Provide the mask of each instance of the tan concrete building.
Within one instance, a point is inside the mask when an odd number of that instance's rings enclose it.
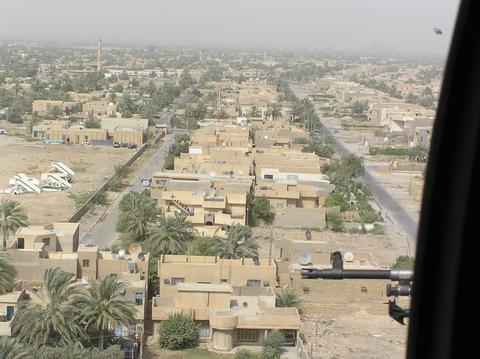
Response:
[[[16,290],[11,292],[0,294],[0,336],[12,336],[11,327],[11,322],[16,311],[17,306],[20,300],[26,298],[25,290]]]
[[[192,173],[231,176],[246,176],[253,175],[253,161],[252,156],[240,149],[228,148],[210,148],[206,154],[202,146],[190,146],[189,153],[183,153],[174,159],[174,172],[179,173]]]
[[[200,234],[213,235],[216,231],[220,236],[226,227],[236,224],[246,225],[246,200],[247,194],[251,189],[253,178],[248,176],[216,176],[193,174],[182,174],[166,172],[162,172],[154,175],[152,179],[151,192],[152,197],[157,200],[158,206],[166,216],[185,215],[189,221],[193,223]]]
[[[28,227],[19,229],[7,250],[12,265],[16,271],[16,278],[22,282],[25,287],[36,286],[42,282],[45,270],[49,268],[58,267],[75,275],[77,279],[92,280],[101,279],[108,276],[112,276],[119,279],[125,286],[122,292],[126,299],[135,303],[137,307],[137,320],[143,321],[144,317],[148,292],[148,267],[149,255],[141,253],[129,255],[123,253],[115,254],[105,251],[100,251],[97,245],[78,244],[78,235],[79,225],[75,223],[55,223],[44,227]]]
[[[7,247],[13,247],[17,249],[35,250],[42,248],[47,251],[61,252],[66,253],[72,253],[77,251],[79,242],[79,223],[54,222],[43,226],[36,226],[20,227],[17,231]]]
[[[117,108],[115,104],[111,102],[107,101],[87,101],[82,104],[82,112],[85,116],[90,115],[96,117],[112,116],[115,115]]]
[[[188,312],[199,325],[199,334],[202,341],[209,342],[215,350],[228,351],[239,345],[261,345],[268,332],[275,329],[279,330],[285,334],[285,345],[294,345],[300,325],[300,318],[296,308],[275,308],[275,295],[271,287],[276,285],[276,264],[267,258],[261,258],[256,261],[251,259],[225,260],[214,257],[192,256],[163,256],[159,262],[160,295],[152,300],[152,318],[156,326],[174,312]]]
[[[32,113],[36,113],[40,116],[45,116],[52,112],[56,107],[64,114],[67,108],[74,109],[78,108],[80,111],[81,107],[81,104],[77,102],[62,101],[50,100],[37,100],[32,102]]]
[[[191,138],[191,144],[194,146],[202,146],[206,152],[210,148],[216,147],[233,148],[237,148],[247,152],[251,149],[251,142],[249,136],[249,130],[247,126],[227,125],[218,124],[220,125],[212,125],[201,128],[195,131]]]
[[[280,286],[293,288],[303,301],[302,308],[306,314],[311,313],[323,314],[346,313],[364,308],[376,314],[385,315],[388,309],[384,303],[387,299],[386,294],[386,285],[393,283],[388,280],[367,280],[347,279],[339,280],[305,279],[301,277],[300,272],[303,267],[324,269],[331,268],[330,253],[338,249],[338,244],[317,240],[286,240],[277,240],[274,245],[279,252],[277,263]],[[377,265],[371,252],[363,251],[358,251],[353,248],[343,248],[344,260],[344,269],[386,269]],[[302,263],[301,257],[303,253],[309,253],[311,264]],[[347,252],[351,253],[350,257],[344,258]]]

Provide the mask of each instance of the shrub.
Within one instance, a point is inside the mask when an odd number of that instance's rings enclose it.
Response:
[[[396,260],[394,264],[393,263],[393,268],[398,269],[413,269],[414,265],[414,258],[409,256],[399,256]]]
[[[258,359],[258,355],[250,351],[245,349],[241,349],[235,354],[234,359]]]
[[[247,200],[249,204],[249,209],[250,221],[252,225],[256,225],[259,221],[263,221],[268,224],[272,223],[275,217],[275,214],[272,207],[267,199],[263,197],[259,197],[252,199],[252,197],[249,193]]]
[[[328,214],[327,215],[327,223],[329,228],[336,232],[339,232],[344,230],[343,221],[342,217],[339,215],[335,213],[330,213]]]
[[[284,341],[284,337],[282,333],[276,330],[272,330],[274,331],[269,332],[265,339],[261,356],[262,359],[279,359],[281,354],[281,345]]]
[[[191,316],[184,313],[175,313],[166,320],[161,322],[159,332],[159,341],[160,347],[171,350],[179,350],[193,347],[197,343],[198,337],[198,328],[191,317]]]

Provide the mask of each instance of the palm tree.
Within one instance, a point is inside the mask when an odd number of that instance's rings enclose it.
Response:
[[[281,105],[274,103],[271,107],[270,105],[266,111],[266,118],[272,118],[272,120],[276,120],[282,116]]]
[[[24,210],[19,207],[19,202],[7,199],[2,199],[0,202],[0,229],[2,233],[3,243],[3,248],[6,249],[7,242],[10,234],[15,233],[19,227],[26,226],[27,224],[27,216]]]
[[[10,260],[8,256],[5,252],[0,252],[0,293],[2,293],[9,289],[14,279],[15,275],[15,271],[13,267],[11,266],[9,262]]]
[[[98,345],[99,349],[103,351],[104,343],[104,333],[120,326],[131,326],[135,321],[136,308],[132,302],[126,300],[120,293],[124,285],[115,278],[108,276],[99,281],[91,281],[86,292],[80,295],[74,300],[74,304],[79,310],[79,319],[87,331],[94,329],[99,338]]]
[[[279,307],[298,307],[301,303],[302,302],[293,289],[282,289],[281,291],[276,293],[276,306]]]
[[[259,108],[256,106],[252,106],[249,111],[249,117],[255,118],[256,117],[260,117],[261,113]]]
[[[16,341],[16,340],[6,337],[1,336],[0,339],[0,358],[5,359],[32,359],[34,358],[30,351],[26,347]]]
[[[193,239],[196,233],[192,223],[188,221],[185,216],[170,216],[168,217],[162,216],[159,221],[153,224],[149,228],[149,236],[147,240],[147,244],[153,254],[182,254],[186,252],[188,243]]]
[[[228,259],[245,258],[253,257],[258,254],[259,245],[251,238],[252,232],[249,226],[243,226],[239,224],[235,224],[227,230],[225,238],[216,237],[213,246],[214,251],[219,257]]]
[[[41,289],[36,292],[32,291],[32,300],[29,301],[25,300],[19,303],[16,314],[12,321],[11,327],[17,338],[21,343],[30,345],[36,348],[47,344],[56,345],[63,345],[74,342],[83,337],[83,332],[79,324],[75,321],[76,309],[73,303],[74,298],[83,292],[83,286],[75,281],[75,277],[72,273],[68,273],[57,267],[58,268],[48,268],[45,272]]]
[[[156,205],[153,199],[143,192],[140,193],[136,192],[130,192],[122,198],[119,207],[121,212],[117,226],[117,230],[120,232],[129,233],[133,235],[134,239],[142,241],[147,237],[149,224],[154,221],[157,215]]]

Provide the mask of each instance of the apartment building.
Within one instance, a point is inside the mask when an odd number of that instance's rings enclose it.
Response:
[[[220,235],[226,227],[236,224],[246,225],[246,197],[252,185],[253,178],[249,176],[212,176],[208,174],[188,174],[164,172],[155,174],[152,179],[151,192],[152,197],[157,200],[158,206],[166,216],[185,215],[200,233],[206,235],[212,235],[218,231]]]
[[[70,109],[72,113],[80,111],[81,107],[81,103],[75,102],[66,101],[50,100],[37,100],[32,102],[32,113],[36,113],[40,116],[45,116],[52,112],[56,108],[63,113]]]
[[[300,318],[296,308],[276,308],[273,287],[277,284],[275,263],[267,258],[260,258],[231,260],[208,256],[172,256],[166,255],[161,258],[158,264],[158,274],[160,285],[160,294],[152,300],[152,319],[156,327],[172,313],[181,312],[188,312],[199,325],[200,340],[209,343],[214,350],[229,351],[237,345],[261,345],[268,332],[275,329],[285,334],[285,345],[294,345],[300,325]]]
[[[303,153],[297,150],[280,148],[276,148],[259,148],[254,150],[253,155],[256,175],[257,179],[264,169],[271,169],[287,175],[314,174],[321,174],[321,166],[330,160],[322,158],[313,153]],[[270,173],[264,173],[261,178],[266,179],[272,179],[275,177]]]
[[[237,176],[248,176],[253,174],[253,159],[251,155],[243,150],[235,148],[213,148],[207,149],[208,153],[204,153],[203,147],[199,146],[190,146],[189,153],[183,153],[174,159],[174,172],[179,173],[201,173],[214,175]]]
[[[7,252],[11,260],[11,264],[16,272],[16,278],[23,283],[24,287],[38,286],[42,282],[45,269],[57,267],[74,274],[78,280],[99,279],[109,276],[117,277],[124,285],[122,292],[126,299],[135,303],[137,307],[136,319],[142,322],[145,316],[146,300],[148,293],[148,267],[149,255],[141,252],[133,252],[129,255],[122,253],[116,254],[106,251],[100,251],[98,245],[78,244],[79,223],[54,223],[44,226],[35,226],[23,227],[18,230],[7,247]]]
[[[227,125],[217,124],[219,125],[213,125],[202,127],[194,132],[191,138],[191,144],[195,146],[202,146],[205,150],[216,147],[229,148],[237,148],[247,152],[251,150],[251,142],[249,136],[249,130],[247,126]]]
[[[117,107],[114,103],[106,101],[87,101],[82,104],[82,112],[85,116],[90,115],[96,117],[111,116],[115,115],[116,111],[117,111]]]

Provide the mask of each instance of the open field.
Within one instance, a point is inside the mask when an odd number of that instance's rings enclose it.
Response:
[[[20,202],[27,212],[30,224],[44,224],[49,222],[67,220],[75,210],[75,203],[73,198],[83,193],[94,191],[109,177],[114,173],[114,166],[125,162],[133,155],[133,150],[125,149],[116,149],[109,147],[76,146],[72,145],[46,145],[37,141],[29,142],[21,137],[13,136],[0,136],[0,188],[5,189],[9,188],[8,180],[20,171],[30,177],[39,178],[41,173],[46,172],[50,169],[52,161],[61,161],[75,171],[75,175],[71,189],[57,192],[43,192],[39,194],[26,193],[20,196],[15,196],[8,194],[0,194],[0,198],[12,198]]]

